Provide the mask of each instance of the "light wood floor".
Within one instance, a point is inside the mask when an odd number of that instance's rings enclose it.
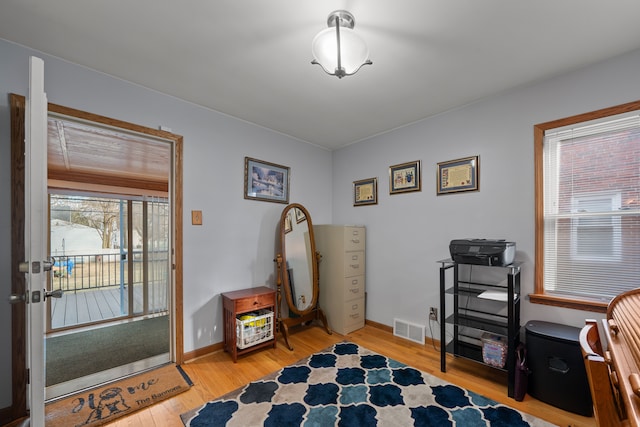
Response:
[[[280,337],[276,349],[267,348],[241,356],[235,365],[228,354],[221,350],[186,363],[183,367],[195,384],[190,390],[151,407],[119,419],[107,425],[114,427],[136,427],[140,426],[171,427],[184,427],[178,415],[206,402],[325,348],[334,343],[347,339],[371,350],[382,354],[485,396],[563,427],[584,427],[596,425],[594,418],[587,418],[567,412],[541,402],[527,395],[523,401],[519,402],[507,397],[505,373],[462,359],[449,359],[446,373],[441,373],[439,354],[431,344],[421,345],[394,336],[389,332],[369,326],[345,336],[335,334],[329,335],[320,327],[312,326],[295,329],[289,339],[295,350],[289,351]]]

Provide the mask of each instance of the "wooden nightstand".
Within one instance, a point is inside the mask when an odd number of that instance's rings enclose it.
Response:
[[[275,335],[276,309],[275,311],[276,294],[275,290],[264,286],[222,293],[223,303],[224,333],[224,349],[231,354],[233,361],[236,362],[239,355],[261,348],[269,346],[276,347]],[[244,320],[238,325],[238,319],[242,314],[256,313],[255,317]]]

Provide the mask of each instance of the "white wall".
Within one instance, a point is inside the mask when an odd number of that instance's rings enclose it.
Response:
[[[517,243],[517,260],[522,261],[522,290],[524,294],[533,292],[534,254],[534,196],[533,125],[544,122],[640,99],[640,51],[561,76],[504,93],[344,148],[334,152],[333,223],[360,224],[367,226],[367,260],[366,275],[367,299],[366,318],[390,326],[394,317],[422,324],[428,324],[428,307],[439,305],[439,266],[436,261],[448,257],[448,243],[455,238],[503,238]],[[480,191],[436,196],[436,163],[473,155],[480,155]],[[423,171],[421,192],[389,195],[388,166],[421,159]],[[522,325],[532,318],[582,327],[585,318],[601,318],[597,314],[532,304],[526,299],[522,306]],[[377,205],[352,207],[352,181],[378,176],[379,192]],[[439,339],[438,329],[434,323],[433,335]]]
[[[309,211],[315,224],[331,222],[331,152],[263,128],[182,101],[28,49],[0,40],[0,303],[4,305],[10,290],[10,140],[9,93],[27,94],[29,55],[41,56],[45,62],[45,88],[50,102],[154,128],[163,125],[184,137],[184,349],[188,352],[223,340],[220,292],[262,285],[275,287],[275,267],[273,261],[277,242],[276,230],[283,204],[247,200],[243,199],[244,157],[247,156],[291,167],[291,201],[303,204]],[[7,305],[0,308],[0,409],[9,406],[11,401],[10,311]],[[203,226],[191,226],[190,210],[203,210]]]
[[[292,167],[291,201],[303,203],[309,210],[314,223],[361,224],[367,226],[367,318],[390,326],[394,317],[426,324],[428,306],[438,306],[438,260],[447,257],[449,240],[462,237],[504,238],[517,242],[517,259],[523,262],[523,292],[533,291],[534,212],[533,157],[532,128],[534,124],[640,99],[640,51],[488,99],[411,125],[331,153],[299,141],[229,117],[45,55],[45,86],[50,102],[151,127],[166,126],[184,137],[184,350],[189,351],[222,341],[220,292],[265,284],[273,286],[276,224],[283,205],[243,200],[242,193],[244,155]],[[29,50],[0,40],[0,247],[0,302],[8,298],[10,278],[10,166],[8,93],[26,94]],[[473,155],[480,155],[480,191],[442,196],[435,195],[435,169],[438,162]],[[414,160],[423,161],[423,191],[392,196],[388,192],[388,166]],[[7,407],[10,401],[10,310],[1,309],[0,320],[0,408]],[[534,305],[524,301],[521,320],[541,319],[578,326],[593,313]],[[352,181],[377,176],[379,180],[379,204],[371,206],[352,207]],[[203,210],[204,225],[190,226],[190,210]]]

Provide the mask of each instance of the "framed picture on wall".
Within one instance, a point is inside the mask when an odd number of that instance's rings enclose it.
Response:
[[[288,167],[247,157],[245,157],[244,178],[244,198],[248,199],[281,203],[288,203],[289,199],[290,168]]]
[[[296,222],[299,223],[300,223],[306,220],[306,217],[304,213],[301,209],[295,208],[295,214]]]
[[[291,232],[293,228],[293,225],[292,214],[290,210],[285,217],[284,226],[284,232],[285,234]]]
[[[413,161],[389,167],[389,183],[390,194],[394,194],[417,191],[421,191],[421,161]]]
[[[443,162],[437,163],[437,195],[453,193],[479,190],[479,156],[472,156],[464,158]]]
[[[377,204],[377,178],[370,178],[366,179],[360,180],[353,182],[353,187],[354,197],[353,206],[359,206],[366,205]]]

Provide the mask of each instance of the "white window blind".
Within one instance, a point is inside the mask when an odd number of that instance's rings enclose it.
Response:
[[[569,127],[547,130],[544,140],[544,293],[606,302],[620,293],[640,286],[640,117],[637,111],[591,122],[585,122]]]

